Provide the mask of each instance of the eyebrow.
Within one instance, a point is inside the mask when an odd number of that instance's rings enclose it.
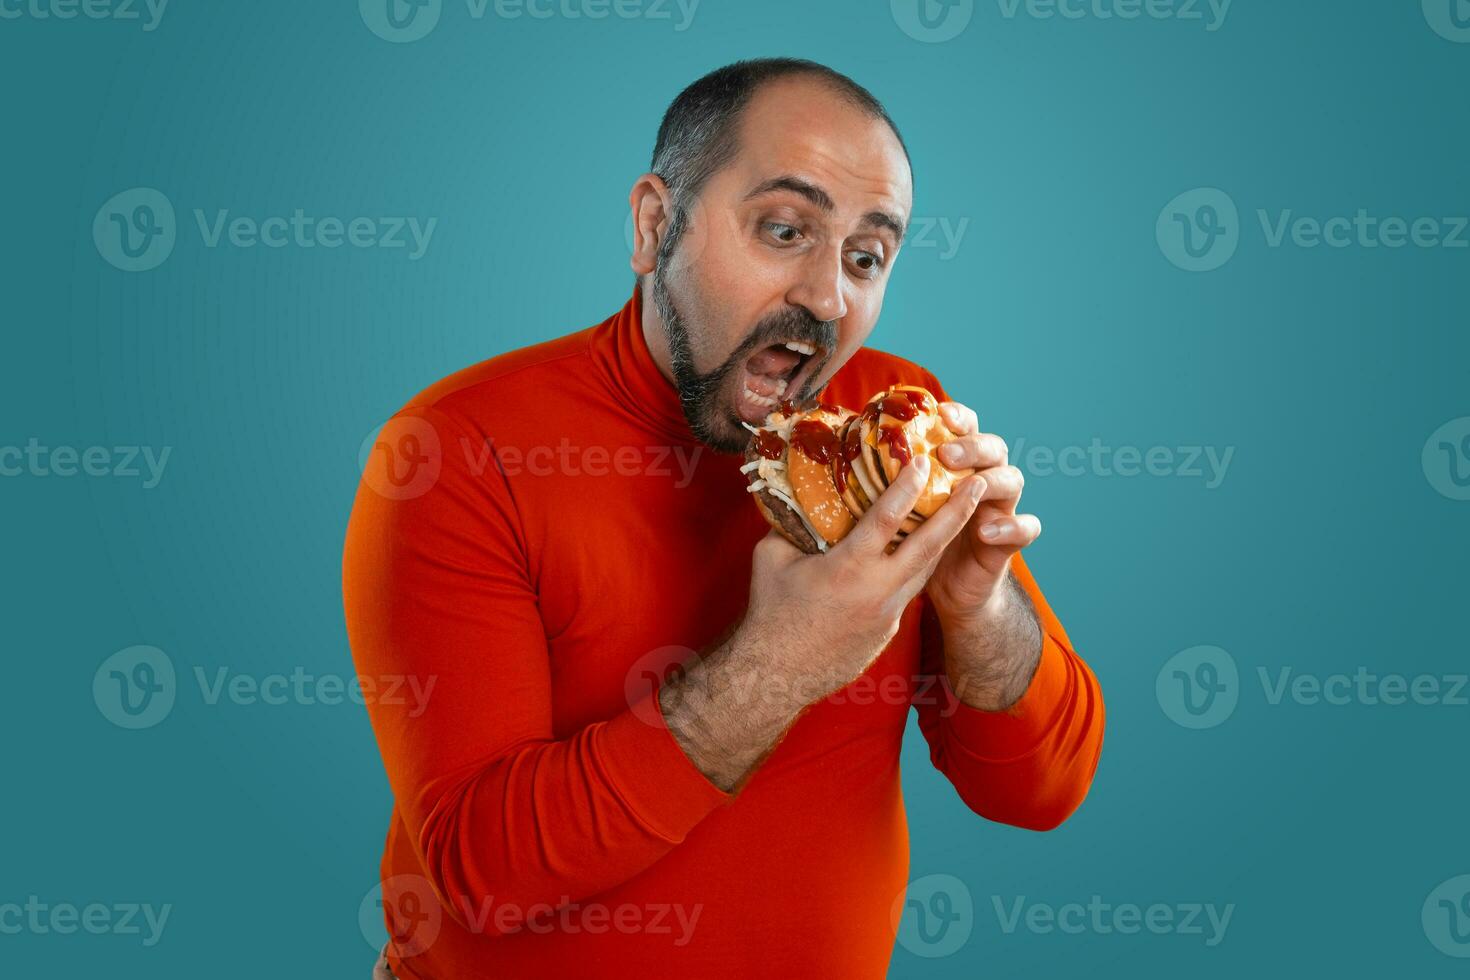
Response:
[[[782,175],[762,182],[744,196],[745,201],[775,191],[788,191],[802,196],[825,213],[830,214],[836,207],[830,195],[820,187],[800,177],[792,175]],[[898,217],[880,210],[867,212],[862,218],[859,224],[889,229],[901,244],[906,230],[906,223]]]

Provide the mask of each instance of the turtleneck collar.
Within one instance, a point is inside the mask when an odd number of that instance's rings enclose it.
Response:
[[[641,289],[635,286],[631,297],[619,311],[594,329],[591,345],[592,359],[622,407],[653,432],[681,443],[698,444],[683,413],[677,390],[672,381],[663,375],[647,343],[642,327],[643,315]]]

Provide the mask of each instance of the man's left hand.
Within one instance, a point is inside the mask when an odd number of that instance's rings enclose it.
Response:
[[[979,505],[963,530],[950,543],[928,583],[926,591],[946,629],[979,623],[991,617],[996,607],[1006,601],[1011,556],[1037,539],[1042,527],[1036,516],[1017,512],[1024,482],[1021,470],[1009,464],[1007,444],[997,435],[980,432],[976,412],[959,402],[943,402],[939,407],[941,421],[957,436],[937,452],[938,461],[950,469],[974,468],[986,484]]]

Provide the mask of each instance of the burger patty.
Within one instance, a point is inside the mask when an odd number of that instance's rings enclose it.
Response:
[[[802,519],[787,503],[764,488],[752,492],[758,505],[769,522],[792,543],[808,554],[817,554],[822,550]],[[753,439],[745,453],[745,462],[753,462],[762,458],[755,452]],[[750,482],[756,482],[753,470]]]

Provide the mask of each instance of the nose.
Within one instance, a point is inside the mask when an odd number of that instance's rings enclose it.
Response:
[[[823,321],[838,321],[848,313],[843,290],[843,279],[840,247],[830,250],[813,250],[801,265],[797,280],[790,286],[786,298],[790,304],[804,308],[817,319]]]

